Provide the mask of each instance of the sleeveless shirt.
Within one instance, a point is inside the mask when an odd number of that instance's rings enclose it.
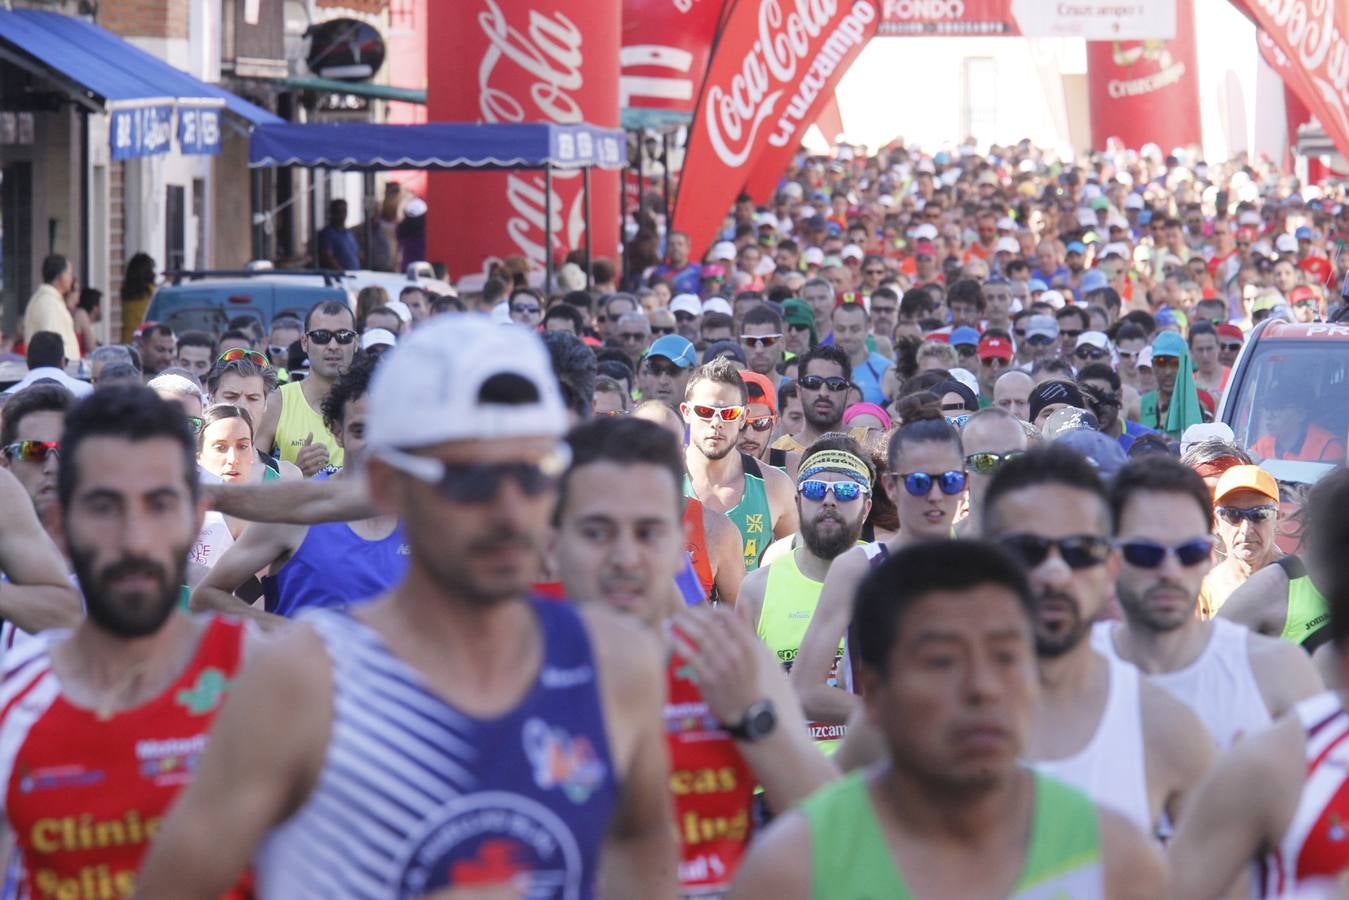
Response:
[[[290,618],[304,609],[314,607],[343,608],[382,594],[402,579],[410,557],[405,533],[401,524],[387,537],[377,540],[368,540],[360,536],[346,522],[333,522],[310,526],[300,546],[276,574],[264,577],[267,611]]]
[[[1299,644],[1310,653],[1329,638],[1329,612],[1326,600],[1312,582],[1301,559],[1296,556],[1284,556],[1274,563],[1283,569],[1288,579],[1288,599],[1284,626],[1280,635],[1283,639]]]
[[[742,497],[738,504],[726,513],[741,533],[744,544],[744,556],[747,573],[758,568],[759,558],[772,540],[773,528],[772,514],[761,469],[757,460],[741,452],[740,456],[744,473]],[[691,480],[686,473],[684,493],[686,497],[697,499]]]
[[[321,415],[312,408],[303,393],[301,381],[281,385],[279,391],[282,402],[282,409],[276,426],[275,441],[278,458],[293,463],[309,434],[313,433],[313,442],[327,445],[330,466],[339,467],[343,465],[344,453],[325,424]]]

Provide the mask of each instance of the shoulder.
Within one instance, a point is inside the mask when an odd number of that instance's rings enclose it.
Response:
[[[1169,693],[1140,675],[1139,680],[1139,696],[1143,743],[1150,753],[1154,753],[1170,774],[1170,781],[1179,781],[1185,786],[1193,786],[1189,780],[1207,770],[1216,754],[1216,747],[1211,737],[1193,710]]]
[[[1298,702],[1323,690],[1325,685],[1312,660],[1301,647],[1283,639],[1256,633],[1245,629],[1247,655],[1250,667],[1271,714],[1277,716]]]
[[[664,654],[659,641],[644,627],[613,611],[594,604],[575,607],[590,639],[592,653],[602,680],[615,687],[621,696],[628,696],[630,691],[640,694],[654,682],[658,682]]]
[[[738,602],[744,601],[749,593],[760,598],[765,594],[770,575],[771,565],[763,565],[746,575],[742,583]]]
[[[278,460],[278,473],[282,480],[303,480],[304,476],[300,469],[291,462],[284,460]]]
[[[762,897],[791,898],[805,898],[811,895],[811,839],[809,823],[805,815],[797,810],[778,816],[766,830],[755,839],[748,854],[742,862],[728,897],[734,900],[751,900]]]
[[[1165,896],[1168,877],[1165,862],[1157,845],[1122,815],[1112,810],[1096,806],[1106,895],[1111,897],[1134,898],[1149,898]]]
[[[858,545],[847,550],[833,560],[828,569],[826,576],[826,583],[842,581],[863,576],[869,569],[871,565],[871,559],[866,545]]]

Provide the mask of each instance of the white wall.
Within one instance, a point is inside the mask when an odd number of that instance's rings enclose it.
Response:
[[[1277,74],[1262,61],[1255,38],[1255,26],[1227,0],[1196,0],[1196,46],[1198,61],[1201,119],[1205,157],[1212,160],[1226,160],[1242,152],[1267,155],[1276,162],[1281,161],[1287,143],[1282,83]]]

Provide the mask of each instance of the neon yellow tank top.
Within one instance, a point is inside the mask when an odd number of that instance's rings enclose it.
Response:
[[[330,465],[341,467],[345,454],[325,425],[322,416],[310,406],[302,391],[302,382],[292,382],[280,386],[279,393],[283,404],[276,430],[275,441],[279,457],[293,464],[307,436],[312,432],[314,442],[327,445]]]
[[[799,569],[793,551],[769,564],[764,600],[755,630],[760,639],[774,652],[786,671],[790,672],[802,640],[820,599],[823,583],[807,578]],[[808,727],[824,755],[830,755],[836,751],[846,731],[846,725],[815,722],[808,722]],[[837,671],[844,654],[844,644],[841,640],[830,675],[830,685],[837,685]]]

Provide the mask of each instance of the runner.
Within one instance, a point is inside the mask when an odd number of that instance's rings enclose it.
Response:
[[[320,409],[322,401],[339,375],[349,367],[357,348],[354,316],[349,307],[337,301],[326,301],[311,308],[305,319],[305,333],[300,345],[309,358],[309,373],[302,381],[288,383],[280,389],[276,402],[267,404],[268,413],[256,430],[256,443],[266,451],[275,447],[278,457],[296,465],[308,479],[328,465],[339,467],[343,464],[343,453],[334,436],[325,430]],[[257,364],[266,364],[263,356]]]
[[[750,308],[744,315],[739,341],[746,357],[748,370],[771,378],[775,388],[778,377],[777,368],[782,361],[786,346],[784,338],[784,321],[781,313],[768,303],[761,303]]]
[[[983,543],[944,541],[903,548],[880,565],[859,590],[854,625],[868,715],[884,735],[888,759],[824,789],[775,823],[749,853],[730,896],[737,898],[938,897],[1119,897],[1149,900],[1166,895],[1166,870],[1156,849],[1121,816],[1096,805],[1077,790],[1026,767],[1021,759],[1031,744],[1036,692],[1032,596],[1024,574],[1003,552]]]
[[[741,370],[740,375],[746,386],[747,398],[746,424],[737,443],[737,449],[742,453],[767,462],[778,469],[786,465],[787,455],[785,451],[769,451],[769,441],[777,422],[777,392],[769,377],[749,370]]]
[[[407,523],[409,573],[389,594],[351,613],[316,609],[257,655],[227,704],[195,781],[162,828],[142,874],[142,896],[180,899],[219,896],[254,855],[261,896],[415,897],[453,886],[591,897],[603,868],[605,897],[669,896],[675,876],[658,646],[640,630],[607,614],[529,598],[566,452],[558,443],[567,416],[547,355],[536,335],[472,316],[432,317],[387,356],[371,390],[368,466],[371,493],[383,512]]]
[[[849,689],[850,671],[844,669],[845,683],[837,686],[830,684],[839,642],[844,638],[857,589],[871,569],[888,554],[917,541],[951,537],[956,512],[967,485],[963,450],[959,433],[947,423],[935,403],[918,409],[890,438],[886,471],[882,478],[884,489],[896,502],[900,531],[888,542],[869,544],[846,551],[830,565],[814,615],[802,639],[790,677],[808,717],[823,723],[844,725],[860,703]]]
[[[847,355],[840,349],[831,345],[819,345],[799,357],[797,385],[805,424],[800,431],[782,436],[771,445],[772,449],[801,453],[827,433],[844,431],[843,420],[848,392],[851,387],[852,367]],[[846,429],[850,435],[860,443],[865,441],[868,428]]]
[[[1033,380],[1027,373],[1017,370],[1011,370],[1000,375],[994,384],[993,401],[994,405],[1001,408],[1022,421],[1029,421],[1029,396],[1035,385]]]
[[[677,440],[649,423],[631,419],[590,422],[570,432],[572,462],[562,484],[556,515],[558,568],[568,595],[585,606],[606,605],[635,616],[653,635],[665,634],[667,699],[663,707],[677,833],[681,847],[680,884],[685,896],[714,896],[728,885],[754,832],[750,806],[755,785],[763,784],[769,805],[785,812],[838,774],[809,742],[802,713],[772,655],[755,641],[752,630],[728,610],[685,609],[673,582],[681,563],[678,552],[683,464]]]
[[[1205,621],[1196,615],[1196,598],[1211,563],[1213,506],[1208,489],[1197,474],[1177,461],[1159,458],[1127,463],[1111,481],[1110,496],[1121,563],[1117,587],[1124,623],[1099,622],[1093,630],[1093,647],[1108,659],[1129,662],[1195,712],[1221,750],[1228,749],[1239,739],[1262,729],[1304,699],[1324,689],[1307,656],[1289,643],[1261,635],[1225,620]]]
[[[693,371],[680,410],[688,425],[689,441],[685,456],[688,474],[684,494],[701,500],[706,508],[727,513],[742,535],[746,572],[757,569],[761,555],[773,539],[790,535],[797,530],[792,481],[784,474],[736,450],[737,439],[745,424],[747,389],[734,366],[724,359],[717,359]]]
[[[869,330],[869,314],[859,298],[858,302],[842,303],[833,310],[831,322],[837,347],[848,355],[850,372],[846,375],[860,391],[864,401],[882,405],[887,401],[881,387],[885,371],[894,363],[884,356],[869,349],[867,345]]]
[[[1211,619],[1236,589],[1246,582],[1252,574],[1278,561],[1285,555],[1275,542],[1280,517],[1278,484],[1272,475],[1255,465],[1233,465],[1221,474],[1213,491],[1216,529],[1225,557],[1206,574],[1200,593],[1200,616]]]
[[[857,545],[870,508],[874,473],[861,448],[851,438],[837,434],[824,437],[809,448],[797,484],[797,510],[800,523],[799,541],[788,552],[746,577],[737,609],[764,644],[775,653],[785,672],[790,673],[803,637],[818,604],[828,570],[835,558]],[[839,724],[809,723],[810,733],[827,756],[835,752],[847,729]],[[838,684],[838,664],[843,661],[844,647],[840,642],[828,683]]]
[[[391,589],[406,573],[409,546],[396,518],[384,514],[355,521],[305,525],[281,524],[254,524],[214,562],[210,573],[194,590],[191,601],[193,609],[219,611],[252,618],[265,628],[277,628],[303,610],[312,607],[345,609]],[[324,422],[348,456],[353,470],[358,472],[365,453],[365,436],[369,415],[369,384],[378,360],[363,353],[356,356],[348,370],[339,377],[323,401]],[[235,594],[264,569],[265,612],[254,608],[250,599],[241,599]],[[335,478],[345,477],[346,467]]]
[[[637,389],[643,400],[659,400],[672,406],[682,399],[691,374],[697,362],[697,354],[692,343],[679,335],[666,335],[654,341],[638,365],[636,383]]]
[[[193,439],[177,406],[142,387],[104,388],[72,410],[62,437],[56,518],[85,598],[89,615],[73,631],[58,633],[48,642],[30,642],[7,657],[0,687],[0,771],[6,819],[20,859],[23,896],[129,897],[146,845],[181,788],[190,781],[221,700],[231,688],[245,652],[245,629],[239,622],[221,618],[191,618],[175,610],[190,545],[202,522]],[[227,878],[215,893],[235,895]]]
[[[1343,840],[1343,823],[1349,816],[1345,798],[1349,798],[1348,719],[1343,692],[1328,691],[1304,701],[1269,729],[1247,737],[1226,754],[1199,788],[1169,850],[1174,878],[1173,896],[1181,900],[1219,896],[1242,875],[1242,868],[1253,861],[1252,880],[1259,897],[1321,897],[1340,896],[1343,872],[1349,864],[1349,843]],[[1340,468],[1322,478],[1306,511],[1317,538],[1307,548],[1314,569],[1335,574],[1336,582],[1327,586],[1339,680],[1349,674],[1349,595],[1341,572],[1343,549],[1349,542],[1343,510],[1349,505],[1349,471]]]
[[[218,357],[206,377],[205,386],[212,402],[234,405],[247,411],[257,430],[266,419],[269,405],[280,404],[276,370],[269,364],[264,364],[258,355],[248,351],[236,350]],[[267,452],[255,441],[254,448],[259,464],[251,468],[249,483],[288,478],[297,479],[303,477],[298,467]]]
[[[1006,462],[1024,453],[1028,447],[1026,432],[1020,421],[1010,413],[998,407],[989,407],[972,413],[960,431],[967,474],[967,515],[956,523],[955,530],[959,538],[979,537],[980,513],[984,495],[993,476]]]
[[[1177,822],[1189,793],[1212,762],[1216,751],[1195,714],[1164,690],[1141,678],[1137,668],[1102,656],[1091,646],[1091,625],[1106,608],[1120,564],[1110,540],[1111,507],[1097,472],[1086,459],[1068,448],[1051,444],[1006,463],[988,487],[983,506],[983,533],[1024,562],[1037,601],[1036,646],[1040,662],[1040,696],[1025,756],[1041,771],[1078,787],[1100,804],[1118,811],[1148,835],[1156,834],[1163,815]]]

